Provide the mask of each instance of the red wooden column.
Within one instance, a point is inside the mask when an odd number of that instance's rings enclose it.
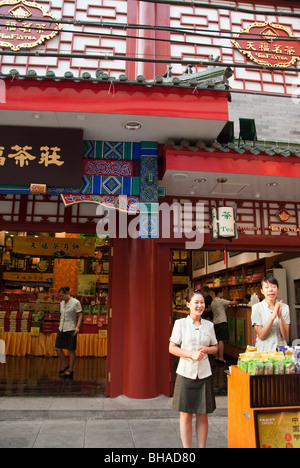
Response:
[[[157,330],[158,326],[157,319],[157,277],[158,251],[156,242],[152,240],[146,240],[136,239],[131,242],[128,253],[129,257],[128,284],[128,290],[125,320],[124,353],[124,394],[129,397],[134,398],[152,398],[157,396],[157,375],[156,368],[158,357],[158,353]]]
[[[129,239],[114,239],[113,244],[113,250],[110,292],[111,297],[110,301],[112,313],[109,326],[108,365],[109,381],[107,387],[109,396],[113,397],[123,394],[127,397],[141,399],[153,398],[161,394],[170,395],[170,357],[168,351],[168,341],[170,334],[170,319],[172,303],[172,281],[170,267],[170,249],[159,244],[154,240]]]

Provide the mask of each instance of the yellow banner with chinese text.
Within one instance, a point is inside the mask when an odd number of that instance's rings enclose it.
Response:
[[[65,238],[49,237],[47,238],[25,237],[18,236],[14,238],[13,245],[13,252],[20,254],[29,255],[37,257],[44,256],[52,256],[56,258],[72,258],[93,257],[95,248],[95,239],[92,237],[82,239],[80,238]]]

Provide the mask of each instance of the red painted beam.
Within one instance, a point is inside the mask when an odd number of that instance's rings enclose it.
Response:
[[[241,155],[234,152],[223,153],[217,150],[211,153],[203,150],[195,152],[187,151],[183,150],[177,151],[171,148],[166,148],[165,153],[165,170],[187,171],[194,171],[218,173],[231,174],[244,174],[300,178],[300,158],[293,156],[284,159],[282,156],[253,155],[249,152]]]
[[[166,87],[147,87],[139,85],[104,83],[95,84],[91,83],[57,82],[25,80],[15,81],[6,81],[6,103],[0,103],[0,109],[32,111],[96,113],[107,114],[128,114],[167,117],[175,117],[211,120],[228,120],[228,103],[225,92],[203,91],[199,90],[195,93],[193,88],[189,89]]]

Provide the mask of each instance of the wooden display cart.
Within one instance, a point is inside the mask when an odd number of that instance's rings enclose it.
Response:
[[[228,377],[228,448],[300,448],[300,374],[251,376],[235,366],[231,366],[231,373]]]

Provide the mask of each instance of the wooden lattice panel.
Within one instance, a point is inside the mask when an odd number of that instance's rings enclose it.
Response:
[[[238,12],[226,10],[226,6],[222,9],[214,9],[184,6],[184,7],[171,6],[170,13],[170,26],[177,28],[186,28],[193,29],[185,34],[175,33],[171,35],[171,40],[182,40],[185,44],[171,43],[171,55],[173,59],[209,60],[210,56],[220,56],[220,60],[229,63],[243,64],[252,63],[236,49],[231,44],[232,32],[237,33],[256,21],[263,22],[267,20],[281,24],[290,30],[296,36],[300,36],[300,22],[299,18],[277,16],[274,6],[254,5],[258,3],[253,1],[243,5],[243,7],[252,10],[270,10],[270,15],[245,14]],[[234,73],[230,81],[231,87],[235,89],[259,91],[277,93],[292,93],[295,85],[295,78],[299,75],[295,72],[287,71],[286,72],[276,71],[256,70],[247,68],[234,68]],[[182,74],[182,65],[173,65],[173,74]],[[284,10],[293,13],[293,9],[284,4]],[[199,35],[210,32],[211,37]],[[235,3],[240,6],[239,2],[230,2],[231,7]],[[282,11],[283,6],[279,4],[277,8]],[[199,34],[193,36],[193,31]],[[198,66],[198,71],[202,70]]]
[[[47,42],[42,46],[31,50],[35,51],[67,53],[118,55],[126,55],[126,30],[110,28],[101,28],[89,25],[83,26],[72,24],[64,24],[62,32],[53,39]],[[76,76],[80,76],[85,72],[92,73],[98,69],[102,69],[115,76],[125,72],[125,62],[94,59],[60,58],[53,57],[45,58],[36,56],[32,57],[22,56],[18,57],[4,56],[0,59],[2,73],[7,73],[13,68],[17,68],[20,74],[26,74],[30,69],[34,69],[38,75],[45,75],[47,71],[51,70],[58,76],[63,76],[66,71],[70,71]],[[81,21],[121,23],[127,23],[127,0],[55,0],[49,1],[39,0],[37,3],[49,11],[58,19]],[[113,33],[123,36],[119,38],[109,36]]]

